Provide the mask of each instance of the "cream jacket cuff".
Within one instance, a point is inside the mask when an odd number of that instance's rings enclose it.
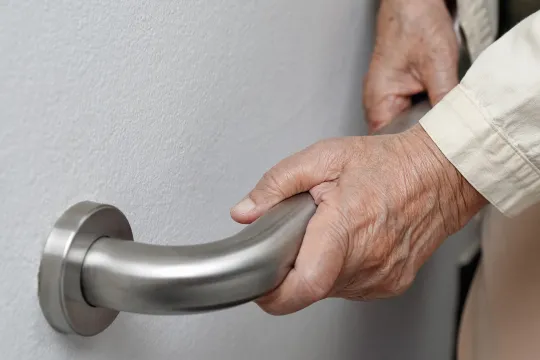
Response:
[[[501,132],[494,128],[486,113],[473,97],[462,85],[458,85],[420,121],[421,125],[447,158],[475,189],[502,212],[510,217],[516,215],[526,208],[540,201],[540,172]]]

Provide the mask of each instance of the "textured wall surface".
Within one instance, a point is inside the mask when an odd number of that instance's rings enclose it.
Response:
[[[264,314],[252,305],[206,315],[178,317],[152,317],[123,314],[105,333],[90,339],[69,338],[53,333],[42,317],[36,297],[36,277],[41,250],[52,223],[70,204],[86,199],[114,204],[124,211],[131,222],[137,240],[163,244],[198,243],[227,235],[240,228],[228,218],[228,209],[252,186],[264,170],[281,158],[323,137],[362,134],[361,84],[371,49],[375,2],[352,0],[251,1],[123,0],[78,0],[72,1],[0,0],[0,295],[0,358],[8,360],[57,360],[276,359],[445,359],[450,343],[453,285],[449,271],[452,257],[438,255],[437,266],[430,266],[407,295],[392,301],[365,304],[328,300],[293,316],[274,318]]]

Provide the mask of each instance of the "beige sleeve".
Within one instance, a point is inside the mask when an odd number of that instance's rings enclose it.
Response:
[[[540,201],[540,11],[523,21],[484,51],[475,62],[460,84],[454,89],[421,120],[421,124],[445,155],[472,185],[503,213],[511,216]]]
[[[467,40],[467,47],[472,60],[476,60],[481,53],[495,41],[498,31],[498,25],[499,0],[457,0],[457,21],[462,30]]]

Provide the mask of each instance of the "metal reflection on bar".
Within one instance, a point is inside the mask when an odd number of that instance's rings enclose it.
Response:
[[[248,226],[234,236],[215,242],[191,246],[161,246],[121,241],[111,238],[101,238],[94,243],[85,257],[82,270],[82,286],[85,299],[92,305],[127,312],[165,315],[203,312],[230,307],[253,300],[279,285],[293,265],[309,221],[316,209],[313,199],[306,193],[291,198],[281,203],[253,224]]]
[[[226,308],[248,302],[272,290],[281,283],[293,265],[309,221],[317,208],[310,194],[304,193],[283,201],[255,222],[235,235],[219,241],[193,246],[161,246],[134,242],[129,223],[123,214],[116,207],[90,202],[78,203],[66,211],[56,223],[46,243],[39,270],[38,292],[41,308],[50,325],[59,332],[91,336],[101,332],[112,323],[120,311],[136,313],[165,315],[203,312]]]
[[[47,240],[40,264],[38,294],[42,310],[50,325],[58,331],[86,336],[98,334],[110,325],[121,311],[136,313],[165,315],[203,312],[226,308],[248,302],[276,288],[283,280],[293,266],[309,221],[317,208],[310,194],[304,193],[283,201],[258,220],[235,235],[219,241],[192,246],[161,246],[133,242],[133,235],[128,221],[121,211],[113,206],[87,202],[78,203],[66,211],[57,221]],[[389,126],[383,129],[379,134],[397,133],[410,128],[429,110],[429,103],[421,102],[400,116]]]

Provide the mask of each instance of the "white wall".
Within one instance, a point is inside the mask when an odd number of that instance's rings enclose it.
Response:
[[[74,1],[0,0],[0,291],[0,359],[57,360],[273,359],[444,359],[448,352],[453,292],[447,257],[440,255],[439,264],[426,272],[411,292],[399,300],[369,304],[326,301],[291,317],[272,318],[251,305],[207,315],[161,318],[124,314],[104,333],[92,339],[67,338],[52,332],[42,317],[36,297],[36,275],[42,246],[55,219],[72,203],[88,199],[115,204],[128,215],[138,241],[178,244],[195,243],[229,234],[240,228],[228,218],[228,209],[250,188],[266,168],[285,156],[323,137],[364,133],[361,106],[361,84],[370,54],[375,5],[372,1],[346,0],[199,1],[177,0],[78,0]]]

